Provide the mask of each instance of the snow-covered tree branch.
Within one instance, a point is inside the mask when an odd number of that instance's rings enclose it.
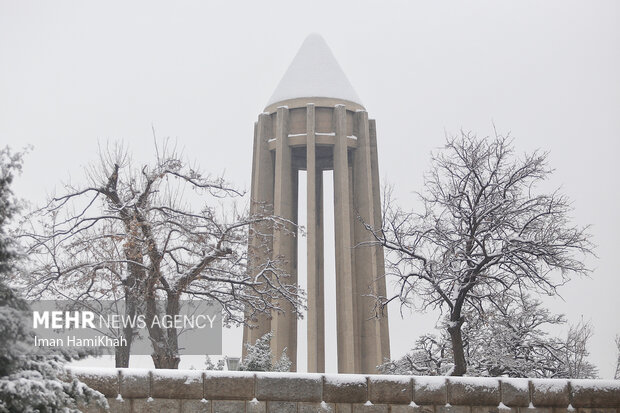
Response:
[[[282,272],[278,260],[270,261],[256,276],[250,277],[246,271],[248,232],[251,224],[266,220],[275,225],[284,225],[277,217],[262,215],[251,216],[236,209],[236,201],[243,195],[221,178],[205,175],[182,158],[176,149],[166,142],[156,148],[156,162],[134,167],[127,151],[118,146],[102,150],[99,163],[88,168],[88,182],[81,186],[66,185],[63,194],[52,197],[48,204],[31,215],[20,235],[29,241],[31,258],[37,259],[24,286],[34,297],[61,291],[75,299],[109,299],[121,297],[127,315],[145,314],[153,349],[153,360],[157,368],[176,368],[179,362],[177,332],[174,328],[167,329],[151,321],[163,310],[168,315],[178,315],[181,297],[213,300],[222,305],[225,323],[244,323],[244,314],[265,313],[283,310],[278,303],[290,303],[295,310],[303,304],[295,286],[288,282],[289,274]],[[117,354],[117,365],[127,367],[129,348],[121,348],[122,354]],[[129,342],[133,333],[129,327],[123,332]],[[155,302],[160,299],[165,301],[165,309],[160,309]]]
[[[551,174],[546,153],[536,152],[517,158],[510,138],[499,136],[481,139],[466,132],[454,137],[449,137],[444,148],[433,155],[432,168],[425,178],[424,191],[419,195],[423,206],[422,213],[401,210],[388,195],[384,204],[384,224],[382,229],[372,229],[377,240],[386,248],[389,273],[397,277],[400,289],[393,297],[380,297],[382,306],[397,299],[404,307],[419,302],[422,307],[438,308],[447,313],[446,329],[451,339],[454,362],[453,375],[463,375],[467,368],[461,329],[468,313],[484,311],[493,300],[508,291],[534,291],[552,295],[557,293],[557,288],[567,282],[572,274],[587,275],[589,271],[582,257],[592,253],[592,245],[585,228],[573,226],[570,221],[571,204],[568,198],[558,191],[539,193],[536,186]]]

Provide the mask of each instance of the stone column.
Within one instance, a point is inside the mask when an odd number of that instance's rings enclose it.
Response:
[[[288,124],[289,112],[287,107],[278,107],[276,118],[275,183],[274,188],[274,215],[295,223],[297,218],[297,171],[292,168],[292,151],[288,141]],[[273,311],[271,325],[274,335],[270,346],[275,357],[280,357],[285,348],[292,363],[291,371],[296,371],[296,357],[297,319],[290,304],[281,301],[279,304],[284,312],[280,313]],[[273,257],[277,262],[281,272],[289,275],[285,282],[297,285],[296,250],[296,227],[292,225],[283,225],[274,229],[273,242]]]
[[[254,148],[253,155],[250,211],[253,216],[268,215],[273,214],[273,185],[274,179],[273,158],[268,146],[271,128],[271,118],[268,113],[262,113],[255,125]],[[252,276],[261,271],[271,257],[273,245],[272,226],[269,221],[258,223],[250,226],[249,243],[249,254],[248,271]],[[244,327],[243,342],[254,344],[258,338],[271,331],[271,323],[268,315],[262,314],[251,320],[251,313],[246,311],[246,318],[255,328]],[[242,351],[242,357],[246,356],[246,349],[244,344]]]
[[[355,113],[354,133],[357,138],[357,147],[354,158],[354,209],[357,215],[355,222],[355,268],[354,272],[358,289],[356,296],[358,304],[361,351],[361,373],[376,373],[376,366],[381,363],[380,334],[380,322],[372,317],[375,299],[366,295],[377,295],[377,283],[384,281],[378,280],[379,270],[377,260],[378,249],[369,245],[374,239],[371,233],[366,229],[365,225],[376,227],[376,216],[374,212],[375,204],[374,200],[379,194],[373,191],[373,175],[372,158],[369,133],[369,125],[367,112],[359,111]]]
[[[376,126],[375,120],[369,120],[369,131],[371,158],[372,184],[374,211],[375,217],[374,222],[377,227],[382,227],[382,216],[379,172],[377,147]],[[377,338],[381,356],[381,363],[385,358],[390,359],[390,345],[387,307],[379,321],[380,334]],[[384,251],[381,245],[376,245],[377,275],[376,290],[378,295],[386,297],[385,265],[384,256]]]
[[[307,169],[307,257],[308,325],[307,337],[308,343],[308,372],[325,372],[325,338],[324,315],[324,288],[323,259],[323,222],[322,211],[323,205],[322,170],[318,169],[316,163],[315,108],[313,104],[308,104],[306,113],[307,145],[307,157],[306,161]]]
[[[346,127],[346,111],[344,105],[336,105],[334,110],[335,124],[334,170],[335,238],[337,328],[338,368],[339,373],[354,373],[359,371],[358,362],[355,346],[357,331],[355,320],[356,312],[356,305],[354,297],[355,288],[353,274],[351,225],[350,183]]]

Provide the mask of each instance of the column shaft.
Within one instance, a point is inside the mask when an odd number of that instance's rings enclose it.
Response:
[[[374,211],[375,217],[374,221],[377,228],[382,228],[382,216],[378,159],[376,132],[376,125],[375,120],[369,120],[369,140],[371,152],[371,167],[373,195]],[[382,361],[386,359],[390,359],[390,345],[388,319],[388,312],[386,307],[379,322],[380,333],[377,339]],[[378,295],[385,297],[386,292],[384,251],[382,245],[376,245],[377,277],[378,281],[376,285]]]
[[[334,175],[335,231],[336,291],[338,365],[338,373],[354,373],[359,371],[355,343],[355,338],[357,334],[355,319],[356,312],[354,294],[355,290],[353,276],[351,225],[350,183],[346,128],[346,111],[344,105],[336,105],[334,113],[335,117]]]
[[[288,143],[288,124],[289,112],[286,107],[278,107],[276,118],[276,139],[274,201],[274,215],[296,224],[297,214],[297,171],[293,170],[292,159],[292,150]],[[275,357],[279,357],[285,349],[293,364],[291,370],[296,371],[296,359],[297,319],[290,304],[280,300],[279,304],[283,312],[274,311],[271,325],[274,335],[271,344],[272,351]],[[289,275],[283,281],[290,284],[297,284],[296,251],[296,236],[297,229],[295,225],[284,224],[274,229],[273,244],[273,257],[279,267],[281,273]]]
[[[307,247],[307,280],[308,302],[308,328],[307,335],[308,345],[307,350],[308,372],[325,372],[325,352],[323,270],[323,225],[322,210],[323,206],[322,195],[323,191],[322,184],[322,170],[317,168],[316,161],[315,108],[313,104],[308,104],[306,113],[307,147]]]
[[[252,169],[250,212],[253,216],[270,216],[273,212],[273,184],[274,176],[272,155],[268,148],[267,142],[271,128],[271,117],[263,112],[255,126],[255,132]],[[273,229],[269,220],[251,225],[249,235],[249,251],[248,273],[254,275],[260,272],[271,257],[273,245]],[[268,314],[253,314],[249,309],[246,313],[246,320],[255,327],[253,328],[244,327],[242,357],[246,355],[245,343],[254,344],[258,338],[271,330],[271,322]]]
[[[380,342],[380,321],[373,317],[373,311],[375,299],[367,295],[377,296],[377,283],[383,283],[384,279],[377,279],[380,273],[377,261],[377,248],[369,245],[374,239],[373,234],[366,229],[365,225],[376,228],[375,199],[379,194],[373,190],[373,171],[369,132],[369,126],[367,112],[357,112],[356,115],[354,132],[357,137],[358,146],[355,152],[354,165],[354,183],[355,199],[354,207],[358,215],[355,225],[355,272],[358,289],[357,294],[358,307],[360,322],[360,339],[362,350],[361,373],[376,373],[376,366],[382,362]]]

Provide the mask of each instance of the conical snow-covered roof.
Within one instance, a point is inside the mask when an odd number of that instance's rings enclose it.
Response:
[[[311,34],[305,40],[268,102],[267,106],[290,99],[319,97],[341,99],[353,102],[363,106],[361,101],[324,39],[319,34]]]

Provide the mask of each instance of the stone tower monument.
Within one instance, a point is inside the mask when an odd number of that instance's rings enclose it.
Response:
[[[251,209],[265,208],[277,216],[297,223],[298,170],[307,170],[307,216],[308,372],[324,372],[325,368],[323,213],[323,171],[333,170],[334,189],[336,306],[338,371],[342,373],[375,373],[377,365],[390,356],[387,318],[372,318],[374,299],[367,295],[385,296],[384,257],[382,247],[362,245],[372,240],[372,236],[362,223],[381,228],[381,211],[375,121],[371,120],[357,95],[324,40],[319,35],[311,35],[304,42],[255,125],[251,195]],[[244,330],[244,342],[253,343],[269,330],[274,332],[271,344],[273,353],[280,356],[285,347],[296,371],[297,343],[297,320],[290,310],[285,313],[259,318],[256,328]],[[292,275],[291,282],[297,282],[297,239],[291,232],[265,227],[253,229],[274,234],[268,246],[254,245],[256,239],[250,241],[250,271],[271,257],[285,257],[285,271]]]

